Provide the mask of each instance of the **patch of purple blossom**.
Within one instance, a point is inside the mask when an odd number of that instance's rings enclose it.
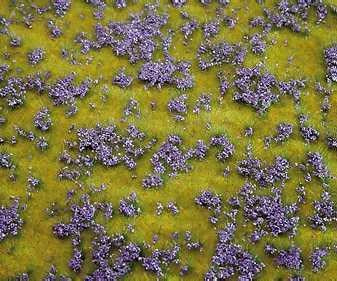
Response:
[[[235,244],[230,241],[233,239],[234,233],[236,230],[236,225],[232,223],[227,225],[224,229],[218,232],[218,239],[215,252],[211,260],[211,264],[209,270],[205,275],[204,280],[208,281],[215,280],[224,280],[229,279],[236,275],[238,276],[238,280],[251,280],[255,279],[257,274],[260,273],[265,265],[257,260],[254,256],[245,250],[243,248],[241,245]]]
[[[197,57],[200,69],[205,70],[211,67],[225,63],[236,65],[242,64],[246,55],[247,50],[239,44],[231,44],[225,41],[216,44],[208,43],[202,43],[197,51]]]
[[[18,235],[18,234],[21,229],[23,225],[23,221],[21,217],[20,216],[20,210],[19,201],[18,199],[14,199],[10,206],[7,207],[3,205],[0,206],[0,242],[7,238],[9,236],[14,236]]]
[[[120,87],[121,88],[126,88],[130,86],[133,80],[133,78],[125,73],[125,70],[122,68],[121,70],[120,68],[116,76],[113,77],[112,82],[114,84]]]
[[[33,122],[35,127],[40,130],[44,132],[49,130],[52,125],[52,122],[49,109],[47,107],[43,107],[35,114]]]
[[[327,72],[326,77],[328,82],[337,82],[337,44],[335,44],[331,46],[324,51],[325,62],[327,66]]]
[[[37,48],[35,49],[34,49],[27,54],[28,63],[32,65],[36,65],[37,64],[43,60],[45,56],[45,50],[41,48]]]
[[[70,9],[71,3],[73,1],[69,0],[53,0],[52,3],[52,5],[56,15],[60,16],[64,16],[68,11]]]
[[[326,247],[316,247],[311,254],[309,259],[310,259],[312,267],[313,272],[317,272],[323,270],[326,265],[326,261],[323,258],[328,255],[328,248]]]
[[[132,192],[134,193],[130,193],[130,195],[120,200],[119,208],[119,212],[123,215],[127,217],[133,217],[139,215],[141,212],[141,210],[139,206],[138,207],[138,202],[136,193]]]
[[[325,231],[327,230],[327,226],[333,222],[337,222],[337,208],[336,204],[331,197],[330,193],[327,191],[323,191],[320,200],[315,200],[313,204],[314,206],[315,213],[310,217],[309,218],[310,225],[315,229],[320,229],[321,231]]]
[[[76,98],[84,98],[88,94],[90,87],[91,83],[89,79],[82,81],[78,86],[74,84],[75,77],[75,73],[71,73],[63,78],[58,78],[54,84],[48,86],[48,94],[51,99],[56,106],[63,105],[65,104],[70,105],[74,103]]]

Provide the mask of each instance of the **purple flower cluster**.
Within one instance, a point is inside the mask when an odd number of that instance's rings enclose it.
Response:
[[[72,73],[62,78],[59,78],[53,85],[49,85],[48,89],[48,93],[49,97],[53,100],[54,105],[59,106],[57,105],[62,105],[66,104],[70,105],[74,103],[76,98],[81,98],[85,97],[88,93],[90,88],[90,80],[85,80],[77,86],[74,84],[75,76],[76,74]]]
[[[279,98],[279,94],[276,90],[278,84],[276,78],[271,74],[267,72],[262,73],[261,67],[257,65],[257,66],[250,68],[239,68],[236,73],[236,78],[234,83],[238,91],[234,92],[233,100],[238,102],[247,104],[251,106],[255,109],[260,113],[266,112],[272,104],[277,102]]]
[[[320,135],[318,131],[314,128],[309,126],[302,126],[301,125],[300,130],[301,135],[305,141],[309,143],[314,142],[318,140]]]
[[[243,249],[241,245],[235,244],[231,242],[231,241],[236,230],[236,225],[232,223],[227,225],[224,229],[218,232],[218,239],[215,252],[212,258],[210,268],[205,275],[204,279],[205,281],[218,280],[225,280],[233,278],[233,276],[237,275],[239,280],[251,280],[255,279],[257,274],[263,270],[264,264],[256,260],[256,258],[251,254]]]
[[[207,38],[214,37],[219,33],[220,29],[220,25],[218,21],[211,21],[203,24],[202,28],[204,37]]]
[[[321,23],[326,17],[328,13],[327,6],[320,1],[296,1],[294,4],[289,1],[279,0],[274,9],[265,8],[264,12],[271,25],[277,28],[287,27],[294,32],[306,32],[306,25],[308,18],[310,8],[314,8],[316,11],[317,24]]]
[[[275,259],[276,265],[284,267],[288,269],[300,270],[303,266],[303,260],[301,254],[301,249],[297,247],[290,247],[287,249],[278,251],[278,253]]]
[[[77,130],[78,144],[78,153],[84,153],[90,150],[94,155],[94,160],[99,162],[105,166],[112,167],[122,163],[129,169],[136,169],[136,160],[143,156],[146,151],[152,147],[155,142],[154,138],[148,145],[141,145],[145,138],[145,134],[134,126],[129,126],[127,129],[127,134],[123,135],[117,130],[116,126],[112,124],[107,126],[103,126],[98,124],[93,128],[81,128]]]
[[[180,247],[176,244],[169,248],[164,250],[156,249],[154,250],[150,256],[139,257],[139,262],[140,260],[141,264],[146,271],[149,271],[154,273],[159,277],[163,277],[164,275],[164,268],[168,266],[171,263],[177,263],[179,257]]]
[[[289,178],[288,173],[290,168],[290,164],[288,160],[280,156],[276,157],[273,164],[269,166],[263,167],[263,166],[260,160],[249,154],[246,158],[240,161],[237,167],[237,170],[239,174],[245,177],[253,179],[261,186],[272,185],[280,181],[284,181]]]
[[[130,193],[129,196],[126,197],[120,200],[119,208],[119,212],[123,215],[127,217],[133,217],[139,215],[141,212],[141,210],[138,205],[138,202],[136,193],[132,192],[134,193]]]
[[[314,206],[315,213],[309,218],[309,221],[312,227],[324,231],[327,229],[327,225],[337,221],[337,208],[336,204],[332,199],[330,193],[327,191],[323,191],[321,195],[321,199],[319,200],[315,200],[313,204]]]
[[[326,77],[328,82],[337,82],[337,44],[335,44],[330,47],[326,49],[325,48],[324,54],[325,58],[325,62],[327,66],[327,72]]]
[[[184,94],[175,98],[170,99],[167,106],[169,111],[169,112],[173,113],[175,118],[177,121],[181,121],[184,120],[184,115],[186,115],[188,108],[186,102],[187,98],[188,98],[186,94]]]
[[[202,43],[198,49],[197,54],[197,58],[199,63],[199,67],[201,70],[205,70],[211,67],[225,63],[227,63],[235,65],[242,64],[246,55],[247,50],[239,44],[232,44],[225,42],[221,42],[216,44],[208,43]]]
[[[18,199],[14,199],[11,205],[7,207],[2,205],[0,207],[0,242],[9,236],[17,236],[22,227],[23,223],[22,217],[21,219],[20,215],[19,201]]]
[[[222,199],[220,195],[215,193],[208,189],[204,190],[199,194],[199,195],[195,197],[195,203],[200,206],[206,208],[214,213],[214,215],[218,216],[221,212],[221,211],[223,204]]]
[[[134,63],[140,60],[148,61],[152,59],[152,56],[157,46],[155,40],[161,33],[160,29],[167,23],[168,15],[159,15],[155,5],[146,5],[144,11],[138,14],[133,14],[127,22],[116,22],[110,21],[106,27],[98,23],[95,28],[96,38],[92,41],[82,36],[76,41],[82,45],[82,52],[86,53],[91,49],[100,49],[104,47],[111,47],[117,56],[127,56],[130,62]],[[103,1],[91,0],[90,2],[101,2]]]
[[[11,155],[5,152],[0,152],[0,168],[4,168],[9,169],[14,165],[12,159]]]
[[[164,184],[163,180],[160,175],[154,174],[149,174],[143,179],[142,184],[144,188],[148,189],[160,187]]]
[[[209,112],[210,110],[211,112],[211,95],[204,93],[202,93],[197,100],[194,107],[193,108],[193,113],[199,114],[202,109]]]
[[[24,103],[27,86],[25,82],[22,78],[16,77],[9,77],[6,82],[4,86],[0,88],[0,98],[4,98],[10,108],[16,108],[22,106]]]
[[[190,39],[194,32],[198,29],[199,25],[197,21],[193,19],[189,19],[181,28],[181,31],[184,37],[186,43],[188,39]]]
[[[254,54],[263,54],[265,52],[266,48],[266,42],[262,39],[262,35],[258,33],[257,33],[253,35],[250,40],[251,49]]]
[[[323,258],[328,255],[328,249],[325,247],[316,247],[313,251],[310,256],[310,259],[312,267],[313,272],[317,272],[323,270],[326,265],[326,262]]]
[[[294,216],[297,210],[296,205],[286,205],[282,202],[280,190],[276,189],[273,195],[266,196],[254,195],[255,186],[247,183],[242,188],[240,194],[243,198],[243,209],[245,218],[253,222],[255,226],[257,233],[260,233],[258,239],[253,239],[254,243],[261,239],[263,235],[270,233],[274,236],[277,236],[281,234],[290,232],[291,235],[296,231],[296,227],[299,220],[299,217]]]
[[[218,160],[223,162],[229,158],[233,155],[235,151],[235,147],[230,141],[227,136],[223,135],[216,135],[210,138],[210,145],[214,147],[217,147],[221,150],[217,153],[216,157]]]
[[[307,155],[307,161],[306,166],[310,166],[312,171],[312,174],[317,177],[322,181],[325,181],[329,179],[330,175],[328,168],[324,162],[323,156],[318,152],[308,152]]]
[[[167,58],[163,61],[153,61],[147,62],[143,64],[138,75],[138,78],[143,81],[147,82],[150,87],[156,86],[159,88],[166,84],[173,85],[178,89],[185,90],[193,87],[193,78],[190,72],[191,63],[186,61],[174,61],[173,58]]]
[[[70,259],[68,264],[69,268],[75,272],[79,272],[81,269],[84,261],[84,257],[82,251],[81,252],[78,248],[74,248],[73,251],[73,255],[71,259]]]
[[[52,122],[49,109],[47,107],[43,107],[35,114],[33,122],[35,127],[40,130],[44,132],[49,130],[52,125]]]
[[[64,16],[70,8],[71,4],[71,0],[53,0],[52,3],[52,5],[54,9],[56,15],[60,16]]]
[[[37,49],[34,49],[27,54],[28,63],[32,65],[36,65],[37,64],[43,60],[45,56],[45,52],[44,49],[40,48],[35,48]]]
[[[126,74],[124,69],[120,69],[115,77],[113,77],[112,82],[114,84],[120,87],[121,88],[126,88],[130,86],[133,80],[134,79],[130,76],[129,76]]]
[[[172,5],[177,8],[179,8],[186,4],[186,0],[171,0]]]

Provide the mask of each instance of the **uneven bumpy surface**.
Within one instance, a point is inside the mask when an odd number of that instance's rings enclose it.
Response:
[[[337,1],[330,0],[169,0],[153,2],[132,0],[2,0],[0,6],[0,280],[83,280],[90,281],[121,280],[299,280],[337,280]]]

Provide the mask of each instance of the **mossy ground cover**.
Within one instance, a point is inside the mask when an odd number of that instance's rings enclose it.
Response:
[[[111,77],[122,66],[135,77],[141,64],[130,64],[126,58],[116,57],[108,47],[98,51],[90,51],[86,57],[82,55],[78,44],[74,43],[75,34],[83,31],[93,36],[95,20],[92,15],[92,9],[83,1],[75,0],[67,14],[61,18],[49,13],[40,16],[34,21],[32,29],[27,29],[21,22],[11,24],[9,28],[11,34],[22,37],[23,46],[19,48],[10,48],[8,36],[0,36],[0,51],[9,53],[10,59],[0,58],[1,63],[9,63],[16,75],[25,75],[39,71],[50,71],[52,81],[72,71],[76,71],[79,82],[88,76],[99,81],[85,98],[77,102],[79,110],[75,116],[66,118],[64,106],[55,107],[46,94],[42,95],[32,91],[27,93],[24,106],[13,111],[0,99],[0,115],[6,116],[7,121],[0,129],[0,136],[13,136],[15,124],[37,132],[32,123],[34,114],[43,106],[48,106],[51,110],[53,125],[50,132],[44,134],[49,141],[49,149],[42,153],[30,142],[20,139],[16,145],[4,144],[0,149],[13,154],[13,159],[17,167],[17,178],[15,182],[8,179],[8,170],[0,169],[0,203],[7,204],[11,196],[18,196],[27,202],[27,208],[23,213],[24,225],[20,234],[0,242],[0,280],[6,280],[20,272],[29,272],[32,280],[41,280],[52,263],[61,272],[77,280],[83,280],[93,269],[90,259],[86,259],[82,272],[76,275],[67,266],[72,251],[70,241],[56,239],[52,232],[52,227],[55,223],[69,219],[70,212],[65,208],[64,199],[68,190],[77,186],[71,182],[58,180],[57,173],[62,166],[57,158],[64,147],[64,140],[74,137],[67,129],[74,123],[78,127],[94,127],[96,123],[113,122],[123,129],[127,124],[121,121],[124,106],[131,97],[140,101],[141,118],[131,117],[128,122],[133,123],[149,135],[158,138],[159,142],[151,151],[156,151],[169,134],[180,134],[186,147],[193,145],[197,139],[208,140],[213,134],[226,133],[237,149],[234,156],[224,163],[215,160],[216,149],[212,149],[205,161],[192,161],[193,169],[188,173],[183,173],[172,179],[167,178],[161,190],[143,190],[142,180],[151,170],[150,158],[152,154],[148,153],[137,162],[137,170],[130,171],[123,167],[109,168],[96,164],[92,176],[83,179],[84,185],[107,183],[107,191],[92,195],[93,200],[109,200],[117,208],[120,199],[133,191],[137,192],[142,212],[138,218],[124,218],[116,212],[112,220],[107,221],[102,217],[98,218],[110,233],[123,232],[129,223],[135,224],[135,232],[127,235],[131,241],[151,241],[153,233],[159,233],[158,247],[169,246],[171,232],[189,230],[205,244],[203,253],[183,251],[181,261],[190,265],[192,269],[184,280],[201,280],[208,267],[216,245],[216,230],[208,221],[209,212],[194,205],[194,197],[209,186],[226,199],[235,194],[246,180],[235,173],[236,165],[244,156],[246,145],[251,142],[256,156],[270,163],[278,155],[282,155],[294,163],[304,161],[306,151],[320,151],[333,174],[337,173],[337,153],[327,149],[323,136],[316,144],[305,144],[297,128],[289,141],[280,145],[272,144],[269,150],[264,149],[264,137],[274,132],[278,123],[285,122],[296,124],[299,111],[309,114],[311,123],[324,135],[337,127],[337,99],[334,93],[331,97],[331,110],[327,115],[325,124],[320,109],[321,97],[315,93],[314,82],[318,80],[325,84],[325,66],[323,58],[324,48],[337,41],[337,16],[331,13],[324,24],[316,25],[315,20],[309,20],[309,34],[297,34],[286,29],[273,29],[268,36],[268,47],[266,53],[260,56],[249,53],[243,65],[251,66],[263,60],[267,69],[279,79],[306,78],[309,82],[303,93],[300,106],[295,106],[293,99],[286,95],[261,116],[249,107],[232,101],[233,88],[227,93],[221,103],[217,103],[219,82],[216,74],[221,71],[231,77],[235,72],[235,67],[228,65],[217,66],[206,71],[200,71],[195,55],[202,39],[202,30],[197,30],[186,47],[182,42],[183,36],[178,32],[174,37],[170,52],[175,58],[193,61],[191,70],[195,80],[194,88],[187,91],[189,108],[194,104],[200,93],[205,92],[213,94],[212,111],[197,115],[189,113],[184,122],[175,122],[167,109],[167,102],[181,93],[172,87],[146,89],[141,81],[135,80],[130,88],[121,89],[111,84]],[[263,13],[261,6],[254,0],[245,1],[233,0],[226,10],[229,14],[236,12],[239,21],[234,29],[223,27],[215,39],[236,43],[251,31],[247,20]],[[251,245],[243,234],[251,227],[240,218],[238,225],[238,242],[262,260],[267,265],[258,276],[259,280],[286,280],[293,272],[273,266],[273,260],[264,254],[263,243]],[[307,258],[314,247],[336,242],[336,225],[323,232],[312,230],[303,218],[294,241]],[[337,253],[329,255],[324,271],[317,274],[311,272],[309,259],[305,259],[301,274],[309,280],[337,280]],[[138,12],[147,1],[132,3],[125,9],[115,9],[108,0],[103,22],[128,19],[129,13]],[[197,1],[188,1],[183,9],[202,22],[213,18],[216,11],[216,3],[204,6]],[[300,211],[300,217],[305,218],[313,213],[312,202],[320,197],[322,188],[318,180],[313,180],[307,187],[308,199]],[[161,1],[160,10],[168,12],[170,19],[164,30],[178,30],[183,22],[178,10],[172,7],[169,1]],[[296,198],[295,187],[304,180],[301,172],[293,171],[282,195],[285,202],[294,202]],[[36,3],[44,6],[48,1],[12,1],[2,0],[0,6],[0,15],[14,19],[21,18],[14,2]],[[166,213],[158,218],[154,211],[157,202],[176,201],[180,208],[180,215],[174,216]],[[42,46],[46,51],[46,59],[36,66],[27,65],[26,52]],[[42,180],[41,187],[27,199],[26,179],[30,171]],[[156,276],[137,265],[125,280],[155,280]],[[64,35],[55,41],[49,38],[46,21],[52,19],[64,29]],[[68,48],[82,65],[73,65],[60,57],[61,48]],[[264,243],[270,241],[283,248],[293,243],[286,236],[277,238],[263,238]],[[181,280],[178,266],[171,265],[167,271],[166,280]],[[53,202],[59,202],[60,214],[54,217],[47,217],[45,210]],[[85,256],[91,256],[91,234],[84,232],[83,247]],[[243,129],[249,126],[255,127],[253,138],[244,138]],[[336,180],[330,180],[332,197],[337,201]],[[102,88],[105,84],[108,90],[107,99],[102,100]],[[228,165],[232,173],[224,179],[223,169]],[[153,112],[149,106],[152,101],[156,101],[157,107]],[[275,1],[266,1],[265,6],[272,6]],[[162,58],[159,52],[154,54],[154,58]],[[89,104],[95,104],[96,108],[92,109]],[[91,63],[85,63],[90,56]]]

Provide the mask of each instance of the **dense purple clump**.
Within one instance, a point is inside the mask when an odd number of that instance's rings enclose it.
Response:
[[[274,237],[284,233],[288,233],[292,234],[296,231],[296,227],[300,217],[293,216],[297,210],[296,206],[286,205],[282,202],[280,190],[275,190],[273,195],[269,196],[261,196],[253,194],[255,187],[247,182],[242,188],[240,193],[244,200],[244,204],[243,209],[245,218],[253,222],[257,230],[263,230],[261,234],[272,234]]]
[[[311,167],[312,173],[313,175],[317,177],[321,180],[324,181],[328,179],[329,179],[330,175],[328,168],[324,162],[323,156],[318,152],[308,152],[307,155],[307,166]]]
[[[49,109],[45,107],[43,107],[35,114],[33,122],[35,127],[40,130],[43,131],[48,131],[52,125],[52,122]]]
[[[142,184],[144,188],[148,189],[161,187],[163,184],[163,180],[160,175],[156,174],[149,174],[143,179]]]
[[[262,39],[262,35],[258,33],[257,33],[253,35],[250,40],[251,48],[252,52],[255,54],[263,54],[265,52],[266,48],[266,42]]]
[[[274,161],[274,163],[269,166],[264,167],[261,161],[253,156],[249,154],[246,158],[239,162],[237,169],[238,173],[243,176],[249,178],[253,179],[261,186],[272,185],[280,181],[284,181],[289,178],[288,173],[290,168],[290,164],[288,160],[280,156],[277,156]]]
[[[172,5],[177,8],[179,8],[186,4],[187,1],[185,0],[171,0]]]
[[[204,37],[208,38],[216,36],[219,33],[220,29],[220,25],[218,21],[211,21],[204,23],[202,27],[203,32],[204,36]]]
[[[180,172],[188,172],[192,168],[188,161],[190,159],[194,157],[197,158],[197,157],[192,150],[184,151],[179,147],[183,142],[181,138],[177,135],[169,135],[166,141],[162,143],[158,151],[154,153],[151,158],[151,162],[153,169],[154,174],[160,175],[166,173],[170,176],[176,176]]]
[[[169,101],[167,107],[169,111],[169,112],[173,113],[176,120],[184,120],[184,115],[186,115],[188,107],[187,106],[186,101],[188,97],[184,93],[184,95],[179,96],[170,100]]]
[[[204,280],[208,281],[215,280],[225,280],[233,278],[233,276],[237,275],[239,280],[251,280],[255,279],[257,274],[262,271],[262,270],[265,265],[257,260],[255,257],[248,252],[244,250],[242,246],[235,244],[231,242],[236,228],[236,224],[228,224],[226,228],[218,232],[218,239],[215,252],[213,256],[211,261],[211,265],[208,271],[205,275]]]
[[[326,265],[326,261],[323,258],[328,255],[328,249],[325,247],[316,247],[313,251],[310,256],[311,266],[312,264],[312,270],[313,272],[317,272],[323,270]]]
[[[64,16],[70,8],[72,0],[53,0],[52,3],[52,5],[56,14],[56,15],[60,16]]]
[[[2,205],[0,207],[0,242],[5,239],[9,236],[17,236],[22,227],[23,223],[22,217],[21,219],[20,214],[19,200],[15,199],[10,206],[7,207]]]
[[[193,78],[190,72],[191,63],[186,61],[175,61],[171,58],[166,58],[165,60],[159,61],[153,61],[147,62],[143,64],[138,75],[138,78],[143,81],[147,82],[150,87],[156,86],[159,88],[166,84],[173,85],[178,89],[185,90],[194,86]]]
[[[285,1],[277,1],[273,9],[265,8],[264,12],[269,22],[273,26],[277,28],[283,28],[281,27],[289,28],[291,31],[299,33],[300,32],[307,32],[307,23],[309,15],[309,9],[312,8],[316,10],[316,14],[317,24],[318,24],[324,21],[328,13],[327,6],[322,3],[322,1],[296,1],[293,4],[292,1]]]
[[[125,73],[124,69],[120,69],[115,77],[113,77],[112,82],[112,83],[120,87],[121,88],[126,88],[130,86],[133,80],[133,78]]]
[[[11,155],[5,152],[0,152],[0,168],[4,168],[9,169],[14,165],[12,159]]]
[[[283,122],[277,125],[277,133],[273,138],[275,142],[278,142],[276,143],[287,141],[285,140],[289,139],[293,132],[293,126],[292,124]]]
[[[324,50],[325,61],[327,66],[327,75],[326,73],[327,81],[330,82],[337,82],[337,44],[335,44],[330,47]]]
[[[53,100],[54,105],[63,105],[65,104],[70,105],[74,103],[76,98],[81,98],[85,97],[88,93],[90,88],[90,80],[85,80],[78,85],[74,85],[75,75],[76,74],[72,73],[64,77],[57,79],[56,82],[48,87],[48,93],[49,97]]]
[[[139,215],[141,212],[141,210],[138,205],[138,202],[136,193],[133,192],[128,196],[120,200],[119,208],[119,212],[123,215],[127,217],[133,217]]]
[[[196,144],[194,148],[190,150],[193,155],[193,157],[199,160],[202,160],[206,158],[209,148],[203,140],[197,140]]]
[[[223,205],[222,199],[220,195],[213,192],[207,189],[205,190],[204,190],[196,197],[195,198],[195,203],[200,206],[207,208],[207,209],[215,212],[216,213],[220,213]]]
[[[300,270],[303,266],[303,262],[300,248],[296,247],[291,247],[287,249],[279,251],[278,255],[275,259],[276,264],[280,266],[284,267],[288,269]]]
[[[82,36],[83,37],[76,41],[81,44],[85,54],[91,49],[100,49],[104,47],[110,47],[117,56],[124,56],[128,57],[130,62],[134,63],[140,60],[150,61],[152,58],[153,53],[157,47],[156,39],[161,33],[160,29],[167,23],[168,15],[165,14],[161,15],[157,12],[156,6],[148,4],[141,13],[130,15],[130,20],[123,22],[118,22],[110,21],[106,27],[98,23],[95,28],[95,40],[92,41]],[[95,0],[90,0],[90,2],[95,2],[95,4],[102,1]],[[105,2],[104,5],[95,5],[98,6],[105,7]]]
[[[122,121],[126,121],[128,117],[135,116],[136,118],[140,118],[141,116],[140,104],[139,103],[136,99],[131,98],[126,104],[123,110],[123,116]]]
[[[31,175],[29,175],[27,179],[28,187],[32,190],[33,190],[40,186],[41,184],[41,180]]]
[[[136,160],[143,156],[146,151],[151,148],[155,141],[155,140],[150,141],[146,146],[142,144],[146,134],[135,127],[128,127],[127,134],[123,134],[117,130],[117,128],[114,124],[103,126],[97,123],[96,127],[90,128],[81,128],[77,130],[78,144],[78,152],[81,154],[90,151],[94,154],[94,160],[99,162],[105,166],[110,167],[116,166],[123,163],[128,169],[136,169]]]
[[[210,145],[216,147],[217,147],[221,150],[217,153],[216,158],[219,160],[223,162],[224,161],[231,157],[234,153],[235,151],[235,147],[230,141],[227,136],[223,135],[217,135],[210,138]]]
[[[26,91],[27,87],[26,83],[22,78],[16,77],[9,77],[5,85],[0,88],[0,98],[4,98],[6,101],[9,107],[14,108],[20,107],[24,104]]]
[[[234,93],[233,100],[238,102],[247,104],[251,106],[255,109],[260,113],[266,112],[272,104],[276,103],[279,99],[279,95],[277,89],[278,82],[275,77],[271,74],[267,72],[262,72],[260,66],[256,66],[251,68],[239,68],[236,73],[235,85],[238,90]]]
[[[71,206],[72,216],[69,223],[58,223],[53,226],[53,233],[57,238],[62,239],[69,237],[76,238],[79,236],[82,231],[91,227],[93,223],[94,218],[96,211],[96,207],[90,201],[89,197],[87,195],[81,197],[81,204],[72,204]]]
[[[8,72],[10,68],[8,64],[1,64],[0,67],[0,82],[4,81],[6,73]]]
[[[27,54],[27,57],[29,64],[34,65],[38,64],[40,62],[44,59],[45,53],[44,49],[40,48],[37,48],[31,51]]]
[[[330,193],[326,191],[324,191],[321,195],[321,199],[319,200],[315,200],[313,204],[315,212],[314,213],[309,219],[309,221],[312,227],[316,229],[321,229],[319,230],[325,231],[330,224],[337,221],[337,208],[336,204],[331,197]]]
[[[82,251],[77,248],[74,248],[73,251],[73,255],[71,259],[70,259],[68,264],[70,269],[71,269],[76,272],[79,272],[81,269],[84,261],[84,257],[83,256]]]
[[[194,32],[198,29],[199,25],[197,21],[192,19],[190,20],[189,20],[181,27],[181,31],[184,37],[185,41],[185,42],[190,39]]]
[[[211,67],[225,63],[227,63],[235,65],[242,64],[247,52],[245,48],[238,44],[232,44],[225,42],[220,42],[222,43],[214,44],[206,43],[202,43],[198,49],[197,54],[197,58],[199,63],[199,67],[201,70],[205,70]]]
[[[320,135],[319,132],[319,131],[312,127],[308,126],[302,126],[301,125],[300,130],[301,135],[305,141],[309,143],[314,142],[318,140]]]

